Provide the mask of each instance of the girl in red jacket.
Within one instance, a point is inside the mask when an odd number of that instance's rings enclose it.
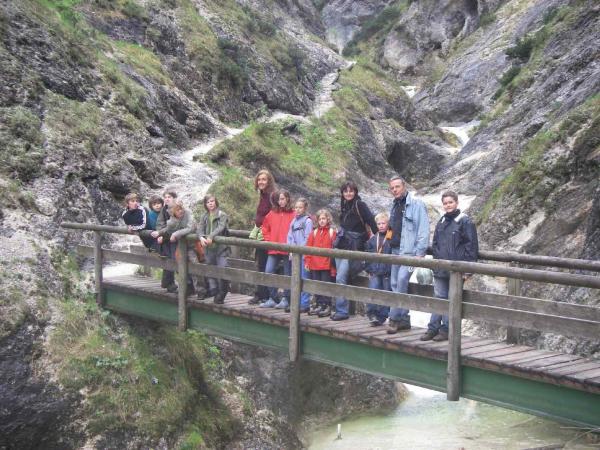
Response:
[[[277,199],[277,203],[265,217],[262,224],[262,233],[265,241],[286,244],[288,232],[291,223],[294,218],[294,213],[291,207],[290,193],[285,190],[280,190],[275,197]],[[288,252],[273,250],[269,250],[265,269],[265,273],[275,273],[280,262],[282,263],[284,274],[288,276],[291,274],[291,263]],[[289,290],[284,290],[284,295],[279,303],[276,303],[277,293],[277,287],[268,287],[270,299],[260,304],[260,307],[284,309],[289,307]]]
[[[321,248],[333,249],[333,243],[336,237],[336,230],[333,229],[332,222],[333,221],[331,213],[325,209],[317,211],[317,218],[318,228],[312,231],[307,242],[307,246]],[[311,255],[305,255],[305,268],[309,271],[312,280],[331,282],[335,281],[335,270],[332,266],[331,259],[327,257]],[[321,295],[315,295],[316,303],[307,314],[312,315],[317,315],[320,317],[328,317],[331,313],[331,298]]]

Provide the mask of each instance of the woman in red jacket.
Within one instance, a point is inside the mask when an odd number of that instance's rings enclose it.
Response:
[[[333,221],[332,215],[327,209],[322,209],[317,212],[317,218],[318,228],[312,231],[307,242],[307,246],[311,247],[331,249],[336,236],[336,232],[333,228],[332,220]],[[328,257],[312,255],[305,255],[305,268],[309,271],[311,280],[330,282],[334,281],[335,271],[332,267],[331,259]],[[315,295],[316,304],[308,312],[309,315],[317,315],[320,317],[328,317],[331,313],[331,298],[321,295]]]
[[[291,207],[290,193],[285,190],[280,190],[275,197],[277,199],[277,203],[265,217],[262,224],[262,233],[265,241],[286,244],[288,232],[291,223],[294,218],[294,213]],[[265,269],[265,273],[275,273],[280,262],[282,263],[284,274],[288,276],[291,274],[291,263],[288,252],[273,250],[269,250]],[[261,304],[260,307],[267,308],[272,308],[285,309],[289,307],[289,290],[284,290],[284,295],[279,303],[276,303],[277,293],[277,287],[269,287],[269,299]]]

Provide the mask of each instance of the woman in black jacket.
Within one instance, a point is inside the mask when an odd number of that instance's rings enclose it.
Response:
[[[368,207],[360,198],[357,185],[351,181],[347,181],[340,188],[341,199],[340,228],[336,242],[336,248],[350,250],[363,251],[371,233],[377,233],[377,226],[372,213]],[[347,285],[351,280],[362,269],[362,263],[358,261],[336,258],[336,283]],[[335,321],[348,319],[349,315],[348,306],[348,300],[344,297],[337,297],[336,302],[336,313],[330,317]]]

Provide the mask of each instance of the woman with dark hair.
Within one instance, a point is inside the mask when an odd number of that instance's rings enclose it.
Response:
[[[377,226],[372,213],[368,207],[360,198],[357,185],[351,181],[347,181],[340,188],[341,199],[340,228],[336,241],[336,248],[348,250],[363,251],[370,234],[377,234]],[[336,283],[347,285],[359,271],[352,260],[336,258]],[[337,297],[335,303],[336,313],[330,317],[335,321],[344,320],[349,318],[348,301],[345,297]]]
[[[273,202],[271,197],[276,189],[276,184],[273,176],[267,169],[262,169],[256,175],[254,181],[255,190],[259,192],[259,202],[257,207],[253,229],[250,234],[250,239],[263,240],[261,229],[265,216],[270,212]],[[249,300],[248,304],[256,304],[268,300],[269,296],[269,292],[266,286],[256,285],[255,294],[253,298]],[[268,256],[267,251],[263,249],[255,249],[255,261],[258,272],[264,272]]]

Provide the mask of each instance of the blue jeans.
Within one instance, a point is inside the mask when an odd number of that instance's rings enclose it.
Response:
[[[310,306],[310,294],[307,292],[302,291],[300,297],[300,309],[308,309]],[[301,276],[303,280],[309,280],[311,279],[310,272],[305,269],[304,260],[304,255],[302,256],[301,267]]]
[[[413,270],[412,267],[401,265],[392,265],[391,270],[391,275],[390,279],[391,283],[391,288],[393,292],[403,293],[407,293],[409,280]],[[402,322],[410,324],[410,317],[408,309],[400,308],[391,308],[390,313],[390,320],[398,322]],[[399,255],[399,248],[392,248],[392,254]]]
[[[336,258],[336,284],[347,285],[349,280],[350,270],[350,261],[347,259],[342,259]],[[349,316],[349,304],[348,300],[344,297],[336,297],[335,302],[336,314],[342,316]]]
[[[448,333],[448,328],[449,318],[448,316],[434,313],[432,313],[428,325],[428,330],[436,333],[443,332]],[[448,299],[449,289],[449,278],[438,277],[434,276],[434,297],[442,299]]]
[[[291,275],[291,262],[288,254],[283,255],[281,254],[277,254],[273,255],[268,255],[265,269],[265,273],[276,273],[277,268],[280,261],[283,263],[283,267],[284,275],[289,276]],[[276,300],[278,288],[274,287],[268,287],[269,295],[270,299]],[[284,297],[289,298],[289,289],[284,290]]]
[[[391,291],[390,277],[383,275],[369,275],[368,287],[374,289],[382,290]],[[367,316],[373,315],[377,318],[380,323],[383,323],[387,318],[390,310],[389,306],[375,304],[369,303],[367,306]]]

